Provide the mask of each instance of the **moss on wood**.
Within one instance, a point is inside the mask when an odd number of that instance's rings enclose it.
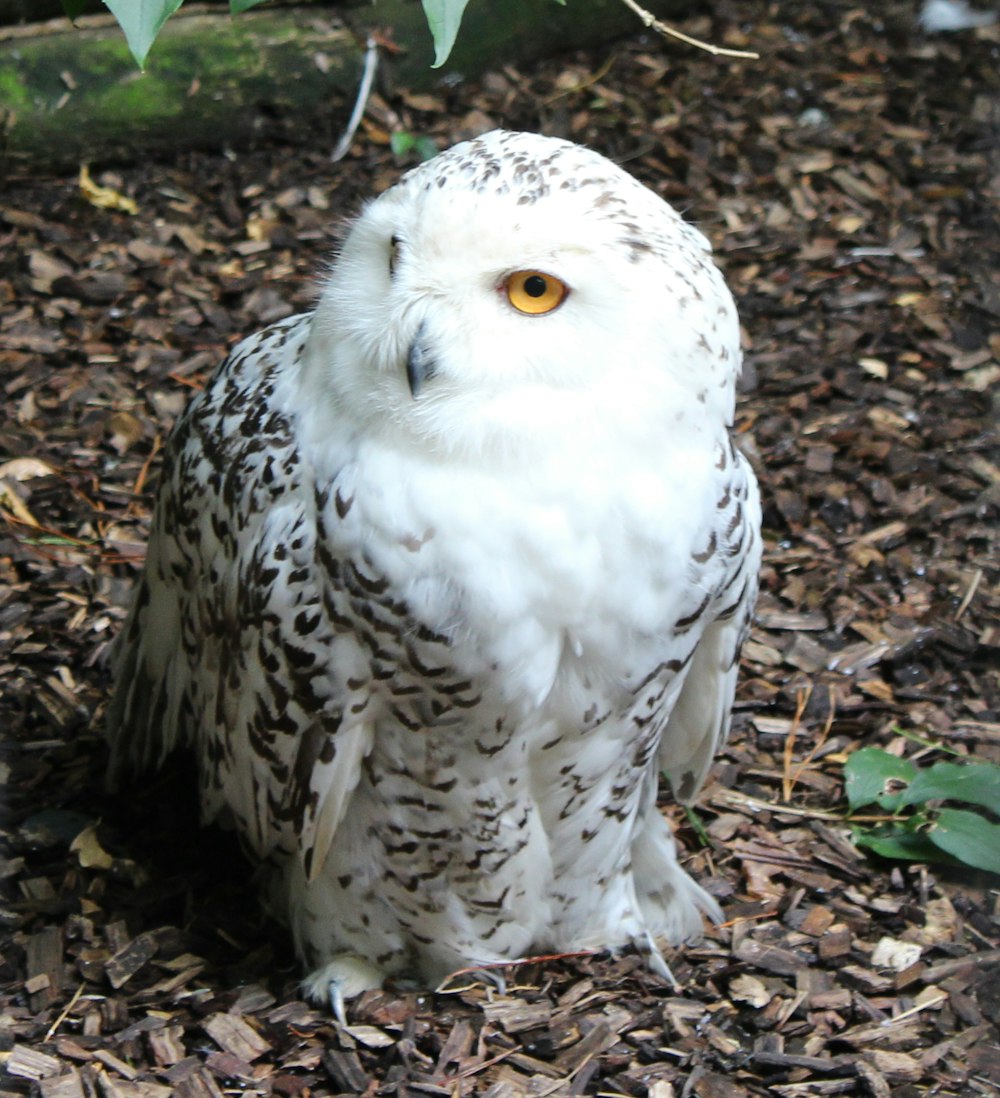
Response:
[[[421,5],[413,0],[378,0],[373,4],[338,6],[335,19],[329,7],[310,6],[256,10],[234,18],[222,13],[179,14],[169,21],[151,51],[145,74],[137,70],[119,28],[110,20],[54,33],[50,24],[35,37],[20,32],[0,44],[0,111],[3,115],[8,166],[65,167],[79,163],[122,160],[189,147],[238,147],[276,131],[287,137],[307,133],[332,145],[344,124],[354,98],[361,62],[361,46],[370,27],[382,28],[402,50],[383,65],[393,84],[413,89],[429,89],[442,79],[468,78],[505,61],[525,63],[548,53],[611,40],[639,25],[619,0],[572,0],[564,7],[551,0],[475,0],[469,5],[454,53],[445,69],[432,69],[433,46]]]

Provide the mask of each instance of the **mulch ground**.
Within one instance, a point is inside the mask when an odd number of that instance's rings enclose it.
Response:
[[[715,6],[715,19],[681,25],[720,43],[758,47],[761,62],[723,62],[646,37],[423,96],[385,89],[341,164],[328,158],[350,104],[336,104],[307,147],[270,142],[239,155],[190,154],[93,172],[97,182],[134,200],[137,213],[94,206],[73,178],[10,178],[0,199],[0,372],[4,423],[0,448],[0,774],[6,783],[0,879],[0,1096],[319,1095],[633,1095],[738,1098],[747,1095],[994,1095],[1000,1092],[1000,895],[996,876],[870,859],[849,841],[842,768],[850,751],[871,744],[926,762],[947,751],[1000,760],[996,406],[1000,341],[998,29],[928,38],[914,25],[912,3]],[[387,135],[400,130],[446,144],[496,124],[566,135],[607,153],[688,213],[713,239],[745,321],[748,380],[737,423],[765,490],[766,551],[758,625],[746,651],[733,735],[692,820],[667,803],[693,869],[722,901],[728,922],[670,958],[679,987],[665,986],[629,955],[560,957],[512,968],[504,994],[467,978],[441,993],[393,987],[354,1001],[347,1030],[302,1001],[286,936],[260,916],[250,874],[227,836],[199,832],[189,776],[181,768],[113,799],[104,794],[101,717],[109,686],[103,659],[140,564],[163,438],[187,397],[235,340],[313,302],[317,278],[352,209],[399,175]]]

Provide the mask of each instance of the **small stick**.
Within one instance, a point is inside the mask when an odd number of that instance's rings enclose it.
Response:
[[[66,1019],[80,998],[85,988],[85,983],[81,983],[78,987],[70,1000],[62,1011],[47,1031],[43,1039],[43,1043],[49,1041],[62,1024]]]
[[[836,706],[836,697],[833,684],[829,684],[829,708],[826,722],[818,740],[813,748],[795,771],[790,776],[789,795],[785,799],[790,801],[790,793],[801,776],[810,765],[826,742],[832,729]]]
[[[802,717],[812,693],[812,683],[797,691],[796,710],[785,742],[783,756],[783,774],[782,778],[783,798],[786,802],[790,801],[794,780],[792,773],[793,751]]]
[[[373,85],[379,57],[378,44],[374,35],[369,35],[366,44],[366,51],[361,79],[357,96],[351,116],[344,132],[331,155],[331,162],[337,162],[346,155],[363,116]]]
[[[957,621],[961,618],[968,608],[983,578],[983,568],[978,568],[972,579],[966,592],[955,614],[955,620]]]
[[[650,12],[642,7],[634,0],[622,0],[641,20],[647,28],[652,28],[665,37],[673,38],[703,50],[715,56],[722,56],[734,58],[759,59],[759,54],[755,52],[730,49],[722,47],[691,37],[659,20]]]
[[[132,489],[132,495],[137,498],[143,491],[152,463],[162,446],[161,436],[158,432],[154,439],[151,450],[140,470]],[[127,511],[133,506],[131,500],[126,510]]]

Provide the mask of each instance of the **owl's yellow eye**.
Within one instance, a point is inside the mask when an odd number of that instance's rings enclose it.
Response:
[[[568,287],[560,280],[551,275],[535,270],[517,271],[510,275],[503,284],[509,302],[520,312],[531,315],[542,315],[553,311],[562,303],[568,292]]]

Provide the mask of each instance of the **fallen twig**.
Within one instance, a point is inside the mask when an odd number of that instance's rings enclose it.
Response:
[[[364,63],[358,92],[352,112],[346,128],[331,155],[331,162],[337,162],[345,156],[361,121],[371,93],[379,58],[378,43],[374,35],[368,35]]]
[[[673,38],[705,51],[715,56],[722,56],[734,58],[759,59],[759,54],[755,52],[736,50],[718,46],[690,36],[672,27],[658,19],[650,12],[641,6],[634,0],[622,0],[625,5],[637,15],[647,27],[655,30],[663,36]]]

